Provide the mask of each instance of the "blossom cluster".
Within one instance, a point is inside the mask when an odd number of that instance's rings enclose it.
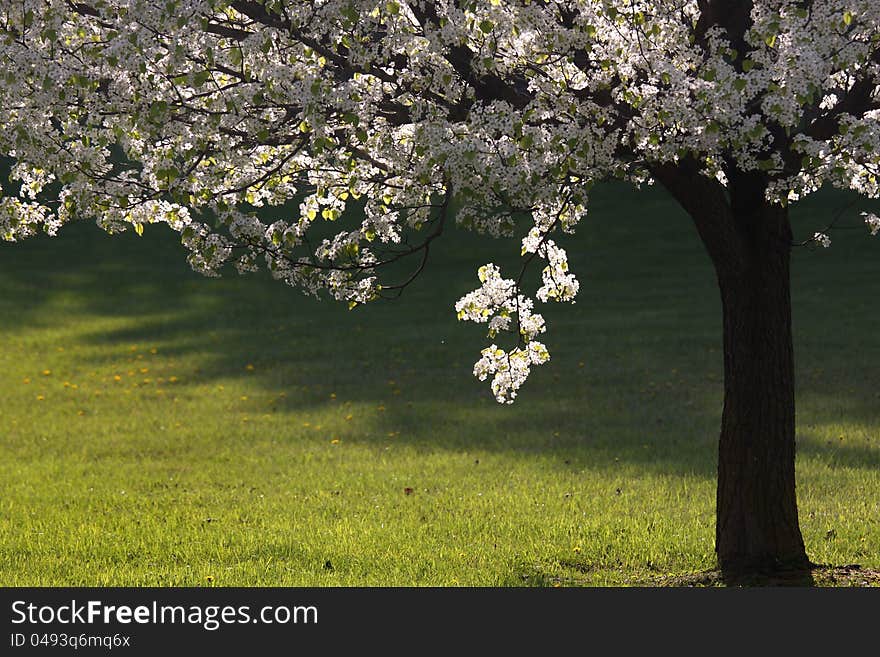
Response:
[[[494,339],[500,332],[511,332],[517,335],[516,346],[509,350],[501,349],[494,343],[481,351],[481,357],[474,366],[474,373],[481,382],[492,375],[491,389],[498,401],[512,403],[519,389],[528,377],[532,365],[539,365],[548,361],[550,356],[544,344],[533,339],[546,330],[543,316],[533,311],[533,301],[519,293],[518,285],[514,280],[502,278],[499,269],[490,263],[477,270],[481,286],[460,299],[455,306],[459,319],[488,324],[488,337]]]

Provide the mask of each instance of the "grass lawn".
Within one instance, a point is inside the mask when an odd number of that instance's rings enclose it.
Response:
[[[174,235],[157,227],[111,239],[92,225],[70,226],[56,239],[41,238],[0,248],[0,585],[194,585],[263,586],[404,585],[643,585],[713,567],[715,453],[721,406],[720,308],[712,269],[688,220],[664,194],[654,191],[637,194],[615,187],[598,192],[588,220],[567,246],[582,285],[577,305],[546,308],[551,363],[534,371],[514,406],[499,406],[470,370],[485,340],[481,327],[456,322],[453,302],[476,285],[476,268],[494,258],[511,264],[519,246],[453,233],[439,244],[427,273],[397,301],[354,310],[312,299],[261,276],[207,279],[190,272]],[[797,249],[793,264],[798,418],[798,491],[802,529],[813,562],[880,567],[880,240],[863,228],[835,232],[830,250]],[[846,202],[827,194],[795,210],[796,233],[803,240]]]

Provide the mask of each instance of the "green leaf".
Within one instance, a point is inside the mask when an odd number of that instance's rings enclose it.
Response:
[[[169,166],[169,167],[157,169],[156,173],[157,177],[165,180],[169,183],[179,177],[180,173],[179,169],[173,166]]]
[[[212,74],[208,71],[199,71],[193,74],[193,82],[194,86],[201,86],[208,82],[208,81],[212,79]]]
[[[532,134],[526,134],[518,141],[518,145],[525,150],[529,149],[533,144],[534,140]]]
[[[349,24],[355,24],[358,19],[358,11],[353,5],[349,4],[344,7],[340,12]]]
[[[160,100],[152,103],[149,109],[149,118],[155,121],[162,120],[168,108],[168,102]]]
[[[479,23],[479,27],[481,31],[487,34],[491,32],[494,28],[494,24],[491,20],[485,19]]]

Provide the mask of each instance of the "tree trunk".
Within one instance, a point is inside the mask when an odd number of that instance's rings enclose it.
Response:
[[[762,173],[730,171],[728,187],[700,173],[698,163],[687,159],[679,163],[653,166],[652,172],[690,214],[716,270],[723,305],[724,403],[719,449],[716,506],[716,551],[720,568],[729,576],[806,569],[810,566],[799,527],[795,489],[795,423],[794,374],[790,290],[790,256],[792,236],[787,209],[765,201],[767,179]]]
[[[762,204],[748,215],[734,217],[739,235],[735,265],[727,259],[715,262],[723,305],[724,401],[718,459],[716,550],[720,568],[729,573],[804,569],[809,565],[799,527],[795,489],[795,421],[794,374],[789,271],[791,232],[786,209]]]

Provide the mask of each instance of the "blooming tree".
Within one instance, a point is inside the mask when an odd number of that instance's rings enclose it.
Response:
[[[0,203],[0,234],[14,241],[43,230],[53,236],[66,221],[91,219],[111,233],[163,222],[179,233],[195,270],[215,276],[230,262],[241,272],[265,266],[275,278],[313,295],[323,293],[354,306],[399,293],[425,267],[432,243],[450,222],[493,236],[521,236],[523,265],[537,264],[543,275],[538,290],[524,290],[522,271],[507,277],[491,262],[479,268],[479,286],[455,304],[459,319],[486,324],[490,341],[473,368],[500,402],[512,402],[532,367],[549,361],[544,320],[534,302],[574,302],[579,288],[562,245],[587,214],[591,186],[600,179],[664,185],[691,216],[716,268],[724,308],[725,402],[720,443],[716,548],[721,566],[732,569],[808,565],[798,525],[794,481],[794,406],[789,294],[790,204],[828,184],[875,198],[880,194],[880,2],[865,0],[5,0],[0,3],[0,151],[13,159],[12,181]],[[300,207],[271,224],[260,219],[261,210],[297,199]],[[388,264],[411,261],[410,276],[389,280]],[[863,217],[872,235],[880,229],[877,215]],[[823,231],[812,239],[825,247],[831,240]]]

